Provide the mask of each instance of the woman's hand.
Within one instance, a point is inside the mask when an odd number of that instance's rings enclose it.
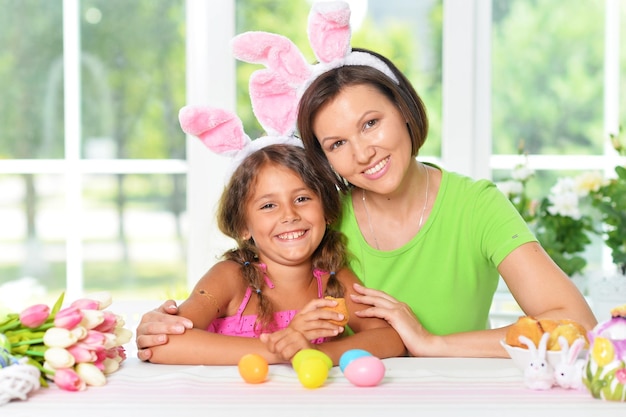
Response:
[[[193,328],[193,323],[188,319],[183,317],[177,316],[178,309],[175,301],[168,300],[156,309],[148,312],[144,314],[136,330],[136,343],[138,350],[138,358],[143,361],[149,360],[152,355],[151,347],[161,345],[167,343],[169,334],[182,334],[187,329]]]
[[[372,306],[354,313],[360,317],[376,317],[386,320],[396,331],[400,336],[409,353],[413,356],[424,356],[424,349],[432,340],[434,336],[424,329],[421,323],[408,305],[381,291],[368,288],[358,284],[354,284],[354,289],[359,294],[351,294],[352,301],[358,303]]]

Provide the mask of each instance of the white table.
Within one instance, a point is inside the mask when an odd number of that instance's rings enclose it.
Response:
[[[325,385],[317,389],[307,389],[301,386],[292,368],[287,365],[271,365],[268,382],[256,385],[244,383],[235,366],[175,366],[143,363],[130,357],[117,372],[109,376],[107,386],[90,388],[81,392],[62,391],[55,386],[38,390],[26,401],[13,401],[0,407],[0,417],[38,417],[42,416],[93,417],[134,416],[138,417],[257,416],[386,416],[522,416],[526,417],[543,416],[559,417],[586,416],[626,416],[626,403],[607,402],[593,399],[587,391],[576,391],[557,388],[547,391],[532,391],[524,387],[521,374],[510,359],[422,358],[394,358],[384,360],[387,372],[381,385],[374,387],[356,387],[344,378],[338,366],[333,368]]]

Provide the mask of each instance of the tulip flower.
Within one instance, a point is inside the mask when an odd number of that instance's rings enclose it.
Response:
[[[71,306],[61,310],[55,315],[54,322],[55,327],[59,327],[64,328],[70,330],[77,326],[81,322],[83,318],[83,314],[81,310],[76,307]]]
[[[104,367],[103,372],[106,376],[107,375],[114,372],[119,369],[120,365],[118,361],[114,359],[109,358],[105,358],[103,362]]]
[[[98,326],[104,322],[104,313],[99,310],[82,310],[83,316],[83,320],[81,321],[81,325],[89,330],[93,329]]]
[[[76,365],[76,372],[87,385],[94,386],[102,386],[106,384],[106,378],[102,371],[97,368],[96,366],[91,363],[80,363]]]
[[[132,339],[133,333],[128,329],[121,327],[119,327],[115,329],[116,341],[117,345],[123,345],[127,343]]]
[[[37,304],[27,308],[20,313],[19,317],[19,321],[26,327],[31,328],[35,328],[40,326],[45,323],[50,314],[50,309],[47,305],[41,304]]]
[[[101,292],[97,292],[91,293],[87,296],[91,299],[97,301],[99,305],[98,309],[103,310],[110,306],[112,303],[112,297],[109,291],[101,291]]]
[[[95,300],[82,298],[84,299],[80,299],[76,300],[70,304],[71,307],[75,307],[81,310],[98,310],[99,308],[99,302]]]
[[[111,312],[107,311],[103,311],[104,321],[92,329],[105,333],[113,332],[113,331],[118,325],[118,316]]]
[[[55,369],[64,368],[68,368],[72,367],[75,363],[75,357],[71,353],[71,352],[63,348],[57,347],[50,347],[45,351],[44,356],[45,360],[51,368]]]
[[[89,330],[86,337],[85,337],[80,340],[81,344],[90,349],[96,351],[100,351],[106,349],[107,337],[111,337],[112,335],[108,333],[103,333],[93,330]]]
[[[81,378],[73,369],[69,368],[62,368],[55,371],[54,379],[54,383],[62,389],[69,391],[81,391],[86,389],[86,384]]]
[[[97,360],[97,356],[95,352],[79,342],[67,348],[67,350],[74,358],[76,363],[80,363],[93,362]]]
[[[43,340],[44,344],[49,347],[57,347],[66,348],[77,342],[76,336],[68,330],[63,328],[55,327],[48,329],[44,335]]]
[[[85,338],[88,334],[88,330],[84,327],[82,326],[78,326],[70,330],[70,332],[76,336],[77,340],[81,340]]]

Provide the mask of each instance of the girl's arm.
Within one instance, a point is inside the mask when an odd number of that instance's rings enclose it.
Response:
[[[242,356],[248,353],[258,353],[267,359],[271,363],[281,362],[278,357],[270,353],[258,339],[220,335],[206,331],[209,325],[215,318],[222,317],[237,309],[241,303],[245,290],[240,275],[239,265],[230,261],[216,263],[199,281],[188,298],[181,304],[177,314],[188,319],[193,323],[193,328],[187,330],[182,334],[170,334],[166,344],[152,347],[149,361],[154,363],[173,364],[236,365]]]
[[[310,343],[310,339],[325,335],[319,332],[328,332],[333,326],[327,320],[337,320],[336,313],[321,308],[335,302],[323,299],[311,301],[293,320],[287,328],[271,334],[262,335],[261,340],[267,344],[269,350],[277,354],[286,361],[290,361],[298,351],[308,348],[315,348],[327,354],[336,366],[339,362],[341,355],[346,351],[352,349],[363,349],[380,358],[403,356],[406,351],[402,340],[396,331],[384,320],[377,318],[365,318],[357,316],[356,311],[365,308],[362,304],[355,303],[350,299],[349,294],[354,292],[353,285],[360,282],[356,276],[346,269],[339,272],[337,276],[346,290],[345,296],[349,314],[348,325],[355,334],[344,336],[339,336],[331,341],[315,345]]]
[[[195,328],[187,330],[184,334],[176,335],[169,335],[168,344],[151,347],[152,354],[149,361],[153,363],[168,364],[203,365],[237,365],[241,357],[250,353],[255,353],[261,355],[270,363],[285,363],[279,356],[269,352],[265,344],[256,338],[220,335]]]

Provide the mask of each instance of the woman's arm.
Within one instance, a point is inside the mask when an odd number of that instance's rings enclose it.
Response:
[[[567,319],[575,320],[590,330],[597,322],[584,298],[569,279],[548,256],[537,242],[529,242],[513,250],[499,265],[498,270],[525,314],[538,318]],[[380,291],[356,286],[357,295],[352,297],[356,302],[372,305],[356,314],[365,317],[377,317],[385,319],[400,335],[411,355],[416,356],[477,357],[509,357],[498,342],[505,337],[508,326],[496,329],[458,333],[442,336],[433,335],[424,328],[409,306]]]

